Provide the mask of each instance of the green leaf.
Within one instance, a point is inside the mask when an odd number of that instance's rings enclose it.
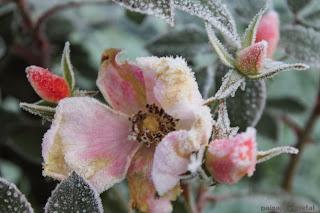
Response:
[[[291,11],[295,14],[296,14],[309,4],[312,0],[287,0],[287,3]]]
[[[37,115],[41,117],[46,120],[51,121],[53,119],[55,112],[55,108],[53,107],[37,104],[21,103],[20,102],[20,107],[28,112],[32,114]]]
[[[247,80],[245,90],[238,90],[235,94],[235,96],[227,99],[227,107],[230,121],[232,126],[238,126],[242,132],[248,127],[256,125],[260,119],[264,109],[266,100],[266,88],[264,80],[257,81]]]
[[[245,77],[234,70],[229,70],[227,74],[222,78],[222,82],[220,87],[218,91],[216,93],[214,97],[214,99],[219,100],[224,99],[230,96],[234,96],[239,87],[245,82]]]
[[[279,137],[279,123],[274,117],[274,116],[267,111],[265,112],[264,112],[259,121],[256,127],[258,133],[264,136],[273,140],[273,141],[277,141]]]
[[[319,52],[320,46],[320,33],[313,30],[313,29],[300,26],[296,25],[297,26],[289,26],[283,29],[281,33],[281,39],[280,46],[281,44],[290,60],[297,61],[310,65],[311,67],[320,68],[320,56]]]
[[[202,30],[194,26],[190,26],[185,28],[177,30],[173,30],[153,40],[146,45],[146,49],[150,51],[153,55],[160,56],[166,56],[170,55],[177,56],[175,55],[181,56],[188,59],[188,60],[192,60],[194,56],[206,49],[207,49],[208,43],[206,34]]]
[[[102,207],[101,200],[97,192],[80,176],[74,172],[67,178],[63,181],[56,187],[48,201],[45,207],[45,213],[59,212],[63,212],[74,213],[79,212],[102,213],[103,211]]]
[[[305,7],[299,13],[297,18],[302,24],[313,28],[319,31],[320,29],[320,6],[318,1],[313,1]]]
[[[257,163],[261,163],[268,160],[281,154],[298,154],[299,150],[293,147],[289,146],[279,146],[281,147],[277,147],[264,151],[258,151],[257,156]]]
[[[240,45],[240,41],[239,36],[237,32],[235,22],[230,12],[224,3],[221,2],[221,0],[174,0],[174,4],[175,8],[182,10],[189,13],[189,14],[197,16],[209,23],[216,29],[220,31],[224,35],[236,46],[239,47]]]
[[[209,39],[219,58],[223,64],[231,68],[234,68],[235,59],[230,55],[226,49],[219,40],[216,36],[214,30],[213,30],[211,25],[207,24],[206,23],[206,27]]]
[[[10,183],[4,179],[0,177],[0,212],[5,213],[33,213],[33,209],[32,209],[30,204],[26,199],[24,195],[20,192],[14,184]]]
[[[113,1],[130,10],[156,16],[162,18],[172,25],[173,23],[173,16],[172,11],[173,9],[172,4],[172,0],[113,0]]]
[[[282,98],[271,98],[267,100],[267,107],[272,109],[279,110],[284,112],[297,113],[302,113],[306,111],[307,109],[305,105],[299,100],[292,98],[288,97],[284,97]]]
[[[248,73],[247,77],[251,79],[260,79],[271,78],[280,73],[283,72],[294,70],[302,71],[306,70],[310,68],[308,65],[300,63],[290,64],[285,63],[280,61],[273,61],[270,59],[265,59],[263,66],[263,67],[259,72],[258,74],[250,75]]]
[[[66,42],[65,45],[63,52],[62,58],[61,61],[61,65],[63,72],[63,76],[64,78],[67,82],[70,89],[70,91],[74,91],[73,90],[75,86],[75,78],[73,69],[70,58],[70,43],[68,42]]]
[[[251,21],[244,33],[242,40],[242,48],[245,48],[250,46],[255,43],[256,39],[256,35],[259,24],[261,19],[263,15],[267,10],[267,2],[269,1],[266,1],[266,3],[264,7],[257,13]]]
[[[144,14],[138,13],[133,11],[127,10],[126,11],[126,15],[128,18],[129,19],[135,23],[139,25],[142,24],[146,17]]]

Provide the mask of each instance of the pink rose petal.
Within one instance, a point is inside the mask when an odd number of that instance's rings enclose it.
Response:
[[[170,201],[175,200],[177,196],[180,192],[179,188],[170,192],[165,196],[161,197],[157,197],[155,188],[152,182],[151,175],[151,170],[154,154],[154,147],[142,147],[136,154],[133,159],[128,171],[128,183],[130,192],[131,202],[131,207],[139,210],[143,212],[163,213],[167,213],[172,212],[172,206]]]
[[[97,85],[106,100],[112,107],[114,109],[130,115],[135,113],[146,105],[146,96],[144,79],[142,70],[138,67],[127,62],[120,64],[118,63],[116,58],[120,51],[116,49],[109,49],[104,52],[102,57],[102,61],[99,72],[97,81]]]
[[[100,192],[105,190],[124,179],[128,168],[132,158],[139,146],[138,142],[128,140],[129,130],[129,122],[127,117],[114,111],[92,98],[82,97],[64,99],[59,104],[56,113],[54,124],[45,136],[43,144],[43,154],[46,166],[53,163],[50,159],[50,153],[59,145],[60,157],[63,156],[66,164],[70,171],[73,170],[84,177]],[[46,167],[44,172],[46,173]]]

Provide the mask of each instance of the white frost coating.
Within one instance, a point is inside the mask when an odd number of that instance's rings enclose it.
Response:
[[[261,103],[260,110],[258,110],[254,120],[252,122],[251,126],[256,126],[256,125],[259,121],[262,115],[265,108],[266,100],[267,93],[266,84],[264,80],[260,80],[261,83],[261,87],[258,88],[261,90],[259,94],[261,95],[260,99],[265,101],[261,101],[262,105]]]
[[[59,184],[57,186],[52,193],[46,204],[45,209],[45,213],[58,212],[88,212],[103,213],[103,209],[101,200],[98,193],[95,190],[92,185],[80,176],[74,172],[70,176]]]
[[[230,70],[223,78],[221,87],[219,89],[216,94],[215,93],[214,99],[218,99],[217,100],[226,98],[231,95],[234,94],[241,85],[245,80],[245,77],[240,74],[236,71],[232,70]]]
[[[232,137],[237,134],[237,133],[239,129],[238,127],[230,127],[230,122],[226,105],[226,103],[224,102],[219,105],[218,113],[218,117],[217,120],[213,125],[213,139],[223,138],[227,138]]]
[[[222,63],[231,68],[234,68],[234,61],[235,59],[230,55],[226,49],[219,40],[216,36],[215,33],[210,24],[206,23],[206,28],[209,39],[219,57],[222,62]]]
[[[235,22],[230,12],[227,8],[225,4],[224,4],[219,0],[202,1],[200,0],[174,0],[174,7],[183,11],[187,12],[191,14],[199,17],[205,20],[211,24],[211,25],[222,33],[238,48],[240,47],[240,38],[236,30]]]
[[[53,117],[55,112],[55,108],[50,107],[46,106],[36,105],[38,104],[31,104],[22,102],[19,104],[22,109],[32,114],[37,115],[49,121],[51,121]]]
[[[299,70],[301,71],[306,70],[310,68],[308,65],[300,63],[291,64],[287,64],[283,62],[278,61],[274,61],[270,59],[265,59],[264,61],[263,68],[258,75],[248,75],[249,78],[255,79],[259,79],[270,78],[281,72],[283,72],[293,70]]]
[[[0,177],[0,212],[20,213],[21,212],[28,213],[32,213],[34,212],[30,204],[25,197],[18,189],[14,184],[10,183],[4,179]]]
[[[130,9],[130,10],[156,16],[157,17],[162,18],[167,22],[173,26],[174,14],[173,0],[112,0],[115,2],[126,8]]]
[[[287,154],[296,154],[300,151],[299,150],[293,147],[289,146],[281,146],[283,147],[278,147],[265,151],[258,151],[257,158],[257,163],[261,163],[270,159],[274,157],[284,153]]]

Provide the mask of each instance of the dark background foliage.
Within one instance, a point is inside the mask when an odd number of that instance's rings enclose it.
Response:
[[[21,110],[18,102],[35,102],[39,99],[27,81],[24,70],[28,65],[37,65],[49,68],[58,74],[62,72],[59,65],[64,43],[69,40],[71,44],[71,60],[76,70],[77,86],[83,89],[96,90],[95,81],[99,65],[100,55],[105,48],[115,47],[125,49],[124,58],[133,59],[138,56],[155,55],[180,55],[185,57],[194,70],[204,96],[212,95],[219,82],[222,71],[216,56],[212,51],[201,20],[179,11],[176,16],[176,24],[174,29],[158,18],[128,11],[111,2],[95,3],[75,3],[71,1],[45,0],[1,0],[0,6],[0,176],[16,184],[27,197],[37,212],[42,212],[45,204],[57,182],[42,176],[41,167],[41,144],[42,136],[50,124]],[[258,166],[253,178],[246,178],[235,186],[219,186],[214,189],[205,210],[209,212],[259,212],[263,206],[271,205],[296,206],[309,204],[319,205],[320,191],[320,143],[319,101],[320,37],[320,8],[317,0],[288,0],[274,3],[275,9],[279,12],[281,20],[281,43],[275,58],[290,61],[299,61],[311,65],[311,69],[306,72],[290,72],[278,75],[273,80],[267,80],[267,96],[266,107],[257,126],[259,149],[263,150],[279,145],[289,145],[298,146],[301,150],[299,156],[280,156]],[[250,116],[254,116],[256,106],[251,94],[256,91],[254,86],[249,86],[244,94],[237,94],[235,98],[228,101],[233,123],[244,128],[252,123],[245,118],[247,110]],[[241,31],[245,27],[262,5],[264,1],[250,0],[228,0],[229,5]],[[127,202],[128,198],[126,184],[122,183],[101,195],[106,212],[127,212]],[[185,212],[184,207],[179,199],[175,204],[175,212]]]

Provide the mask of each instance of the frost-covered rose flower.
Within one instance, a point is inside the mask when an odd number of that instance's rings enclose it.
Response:
[[[42,151],[44,162],[44,174],[58,179],[64,179],[72,170],[85,177],[100,193],[127,177],[131,196],[131,206],[144,212],[168,212],[172,210],[170,200],[174,200],[180,192],[179,177],[188,170],[189,159],[192,152],[199,150],[200,146],[207,144],[212,130],[212,120],[209,108],[203,105],[203,101],[194,77],[183,58],[157,57],[138,58],[135,64],[126,62],[119,64],[116,58],[120,50],[110,49],[103,54],[101,66],[97,82],[99,88],[110,107],[101,103],[95,99],[87,97],[78,97],[66,98],[59,102],[51,129],[44,136]]]
[[[259,42],[264,40],[268,43],[267,54],[267,55],[270,59],[275,51],[276,51],[278,44],[280,36],[279,23],[279,19],[278,14],[275,10],[270,10],[264,15],[262,17],[258,26],[258,28],[256,34],[256,42]]]
[[[71,90],[68,85],[68,84],[65,79],[61,77],[54,74],[50,71],[41,67],[35,66],[31,66],[27,68],[26,69],[27,77],[30,83],[38,95],[44,100],[49,102],[56,103],[62,99],[70,96],[71,94]]]
[[[216,181],[220,183],[229,184],[234,184],[239,181],[242,177],[246,175],[251,176],[255,170],[255,168],[257,161],[256,134],[255,128],[248,128],[246,132],[238,134],[231,138],[219,139],[213,140],[209,145],[206,155],[206,166],[208,170]]]

